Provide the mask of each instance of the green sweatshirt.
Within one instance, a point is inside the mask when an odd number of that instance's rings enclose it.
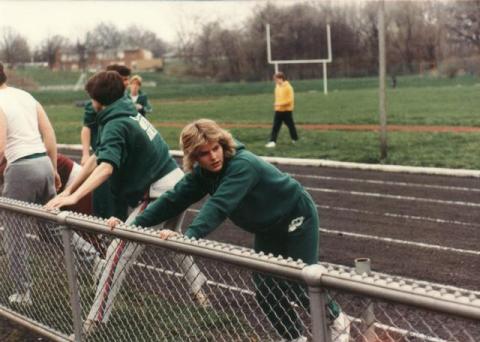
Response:
[[[97,163],[108,162],[115,168],[111,178],[111,188],[114,195],[121,199],[125,199],[131,207],[137,205],[152,183],[166,175],[178,166],[170,154],[168,146],[153,125],[146,119],[142,115],[138,114],[132,101],[126,97],[122,97],[97,114],[97,120],[99,131],[99,137],[96,151]]]
[[[226,160],[223,169],[218,173],[212,173],[196,166],[193,172],[187,174],[172,190],[167,192],[150,205],[142,214],[135,219],[134,224],[146,227],[155,225],[179,214],[192,204],[203,198],[207,194],[211,194],[185,233],[188,237],[200,238],[204,237],[216,228],[228,217],[238,226],[251,233],[268,233],[279,227],[287,227],[293,211],[303,191],[302,186],[295,180],[272,165],[246,150],[243,145],[238,144],[236,153],[230,160]]]
[[[144,116],[152,111],[152,107],[149,102],[146,94],[140,90],[138,94],[138,96],[135,102],[134,103],[142,105],[142,107],[138,112]],[[127,94],[130,99],[131,97],[132,101],[131,95],[130,91],[128,89]]]

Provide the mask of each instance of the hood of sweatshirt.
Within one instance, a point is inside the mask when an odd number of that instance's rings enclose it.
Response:
[[[109,121],[115,118],[121,117],[136,116],[138,113],[135,106],[129,97],[125,96],[119,99],[103,109],[103,110],[97,113],[97,123],[100,125],[104,125]]]

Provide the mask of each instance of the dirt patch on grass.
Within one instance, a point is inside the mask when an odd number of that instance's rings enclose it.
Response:
[[[425,125],[387,125],[387,131],[410,132],[443,132],[466,133],[475,133],[480,132],[480,127],[462,126],[447,126]],[[342,131],[379,131],[379,125],[356,125],[334,124],[297,124],[296,127],[306,130],[331,131],[329,130]],[[227,128],[271,128],[271,124],[261,123],[221,123],[221,126]],[[182,128],[189,123],[187,122],[157,122],[153,123],[159,127],[167,127]]]

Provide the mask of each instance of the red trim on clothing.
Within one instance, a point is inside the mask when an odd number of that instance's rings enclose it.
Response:
[[[103,321],[104,312],[106,309],[106,305],[115,273],[120,259],[127,243],[125,240],[121,240],[115,251],[115,253],[109,273],[107,280],[102,290],[102,299],[95,320],[99,321]],[[138,213],[142,213],[149,204],[149,200],[145,199],[141,204],[140,209]]]

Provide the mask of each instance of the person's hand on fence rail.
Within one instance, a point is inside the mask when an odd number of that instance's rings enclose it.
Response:
[[[123,223],[123,221],[113,216],[111,216],[106,222],[106,223],[110,228],[113,231],[116,227],[118,225]]]
[[[164,229],[159,232],[159,237],[164,240],[166,240],[171,237],[175,236],[179,236],[180,234],[177,232],[168,229]]]
[[[48,210],[60,209],[61,207],[75,205],[78,201],[78,200],[76,196],[68,194],[69,193],[62,192],[62,193],[50,200],[44,207]]]

